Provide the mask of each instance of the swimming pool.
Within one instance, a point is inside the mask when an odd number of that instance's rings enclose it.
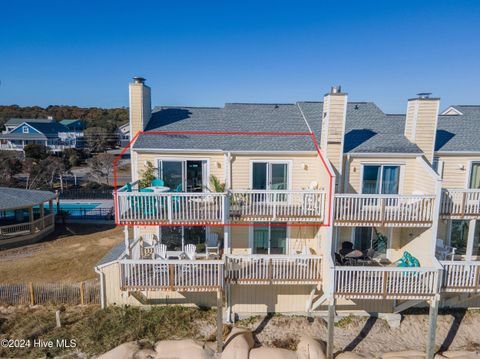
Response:
[[[54,204],[55,213],[59,213],[59,210],[68,212],[70,217],[82,217],[88,215],[94,215],[96,214],[100,215],[102,211],[96,210],[96,209],[101,203],[76,202],[72,203],[73,202],[60,202],[59,208],[57,208],[57,204]],[[45,207],[48,208],[48,205]]]

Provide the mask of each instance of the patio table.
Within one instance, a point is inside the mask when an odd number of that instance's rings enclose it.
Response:
[[[158,193],[167,192],[170,190],[170,187],[162,186],[152,186],[150,187],[146,187],[146,189],[153,190],[154,193]]]

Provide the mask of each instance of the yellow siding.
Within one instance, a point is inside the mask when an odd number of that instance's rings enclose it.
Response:
[[[433,158],[433,154],[436,132],[439,104],[439,99],[415,99],[408,102],[405,132],[406,137],[411,141],[419,146],[425,154],[425,156],[431,164]]]
[[[353,157],[350,161],[345,163],[349,166],[349,179],[347,189],[348,193],[361,193],[362,177],[361,179],[363,165],[387,164],[398,165],[400,166],[400,186],[399,190],[400,194],[411,194],[420,192],[424,194],[435,194],[435,178],[418,162],[417,158],[406,157],[402,158],[371,158]]]
[[[219,182],[225,183],[225,171],[224,158],[223,154],[194,154],[176,153],[178,154],[170,153],[147,153],[137,152],[137,157],[131,161],[136,161],[136,169],[139,179],[142,175],[142,172],[145,168],[145,161],[149,161],[156,167],[158,167],[158,161],[160,158],[169,159],[181,159],[188,160],[186,159],[199,160],[208,160],[210,165],[209,168],[209,174],[214,175],[221,181]]]
[[[142,84],[136,83],[132,83],[130,86],[130,122],[131,130],[130,135],[132,139],[136,134],[144,129],[144,124],[146,124],[150,118],[151,114],[151,91],[149,87]]]
[[[439,156],[439,160],[443,162],[443,188],[456,188],[458,189],[467,188],[469,180],[468,176],[470,169],[470,161],[480,161],[480,156],[450,155],[448,156]]]

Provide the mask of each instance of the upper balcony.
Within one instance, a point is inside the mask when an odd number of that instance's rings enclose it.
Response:
[[[124,188],[117,191],[117,223],[126,225],[157,224],[180,224],[184,223],[207,224],[226,224],[231,220],[237,222],[249,222],[288,221],[321,223],[325,219],[327,196],[326,191],[314,190],[300,190],[296,191],[282,190],[239,190],[222,193],[206,192],[143,192],[137,189],[128,190]]]
[[[442,218],[459,219],[475,219],[480,218],[480,189],[443,189],[440,210],[440,215]]]
[[[378,226],[407,227],[428,227],[432,225],[434,216],[435,195],[396,195],[362,194],[335,194],[335,225],[340,226],[361,226],[365,225]]]

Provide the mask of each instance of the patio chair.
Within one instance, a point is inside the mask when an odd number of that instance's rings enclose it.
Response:
[[[450,246],[445,244],[444,240],[440,239],[437,239],[436,244],[436,255],[438,259],[443,260],[447,260],[449,255],[452,258],[450,258],[453,262],[455,256],[456,248]]]
[[[216,257],[218,257],[220,253],[219,254],[220,247],[219,243],[218,234],[216,233],[210,233],[207,238],[206,247],[206,253],[207,259],[211,253],[212,254]]]
[[[151,186],[154,187],[161,187],[165,186],[164,180],[160,179],[155,179],[151,181]]]
[[[185,251],[184,249],[185,254],[189,260],[195,260],[196,258],[196,246],[193,244],[189,244],[185,246]]]
[[[155,216],[157,212],[157,201],[156,197],[152,196],[153,197],[147,197],[142,200],[139,197],[139,201],[136,204],[141,206],[142,212],[146,217],[153,216]],[[144,193],[154,193],[154,189],[144,188],[139,190],[139,192]]]
[[[165,260],[167,256],[167,246],[164,244],[158,244],[154,246],[153,255],[155,260],[156,259],[160,259]]]

